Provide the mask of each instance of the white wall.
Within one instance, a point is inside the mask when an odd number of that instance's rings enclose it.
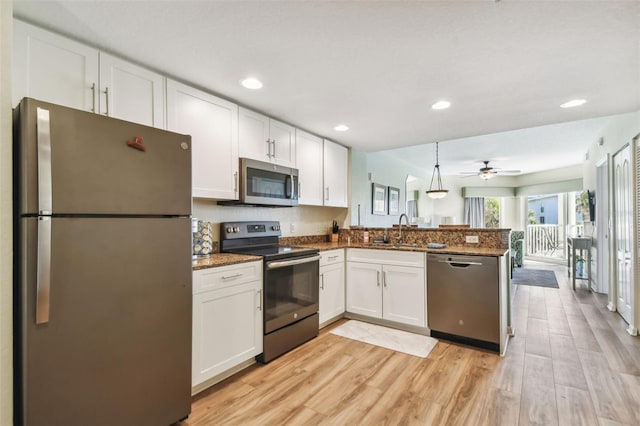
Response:
[[[10,425],[13,421],[13,400],[12,396],[13,386],[12,353],[12,272],[12,173],[11,134],[12,130],[11,113],[11,62],[12,28],[12,1],[0,1],[0,425]]]
[[[346,223],[347,215],[347,208],[341,208],[306,206],[302,206],[283,208],[253,207],[219,206],[213,201],[198,199],[194,199],[193,206],[193,217],[198,219],[217,223],[231,221],[266,220],[276,220],[281,221],[282,236],[298,236],[328,234],[328,230],[334,219],[340,224]],[[213,226],[214,241],[219,241],[219,226]],[[294,231],[290,230],[293,223]]]
[[[608,155],[612,156],[626,144],[631,143],[633,138],[640,133],[640,111],[637,112],[613,116],[608,124],[603,128],[601,133],[591,144],[588,149],[589,159],[583,163],[583,173],[584,189],[596,190],[597,174],[597,164]],[[616,265],[613,247],[614,236],[611,229],[608,242],[610,251],[609,270],[609,301],[615,298],[615,271]],[[600,244],[597,237],[597,226],[602,226],[602,221],[596,217],[595,227],[585,227],[585,234],[593,234],[593,251],[592,258],[596,258],[598,248]],[[635,276],[635,308],[636,328],[640,328],[640,277]],[[596,203],[603,202],[596,192]],[[610,220],[614,209],[609,204]],[[635,252],[635,264],[640,253]],[[610,189],[610,196],[614,193]],[[634,198],[638,192],[634,191]],[[608,165],[612,166],[612,160]]]

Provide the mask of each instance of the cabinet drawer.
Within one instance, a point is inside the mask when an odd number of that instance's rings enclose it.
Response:
[[[334,249],[336,250],[320,251],[320,258],[319,265],[320,267],[333,264],[340,263],[344,262],[344,249]]]
[[[262,261],[255,261],[257,262],[241,263],[241,264],[217,267],[194,271],[193,274],[193,295],[201,292],[229,287],[257,280],[262,280]]]
[[[425,254],[418,252],[406,252],[394,250],[370,249],[348,249],[347,256],[347,261],[352,261],[403,266],[421,267],[425,267]]]

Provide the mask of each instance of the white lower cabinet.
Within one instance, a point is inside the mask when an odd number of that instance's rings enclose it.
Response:
[[[193,282],[194,293],[193,298],[193,336],[192,359],[192,387],[195,387],[254,357],[262,352],[263,325],[262,298],[262,262],[253,262],[194,271]]]
[[[327,324],[330,321],[342,317],[345,311],[345,285],[344,252],[343,248],[335,250],[324,251],[320,253],[320,278],[319,283],[320,287],[319,294],[319,322],[321,327]]]
[[[426,327],[426,280],[424,254],[382,250],[348,249],[347,254],[347,312],[419,327]]]

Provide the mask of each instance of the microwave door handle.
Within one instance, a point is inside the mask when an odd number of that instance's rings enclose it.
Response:
[[[285,179],[285,198],[290,199],[294,198],[293,195],[294,191],[293,184],[293,175],[288,175]]]

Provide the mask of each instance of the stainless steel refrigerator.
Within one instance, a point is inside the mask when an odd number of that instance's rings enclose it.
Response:
[[[191,137],[25,98],[14,111],[15,263],[15,424],[38,425],[167,425],[187,417],[190,412],[192,299],[191,280]]]

